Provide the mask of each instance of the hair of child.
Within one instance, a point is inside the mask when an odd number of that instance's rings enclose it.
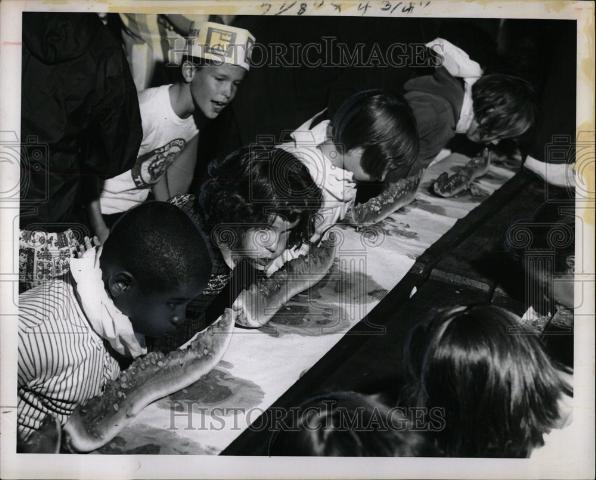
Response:
[[[223,60],[221,61],[206,59],[185,54],[181,58],[180,65],[182,65],[186,62],[190,63],[195,67],[200,68],[206,66],[219,66],[224,64]]]
[[[407,102],[401,97],[378,90],[367,90],[356,93],[349,98],[339,107],[332,120],[334,143],[346,152],[359,147],[363,149],[361,164],[363,170],[370,175],[373,180],[381,180],[388,171],[397,169],[407,171],[414,162],[418,153],[419,144],[415,118]]]
[[[249,228],[261,228],[271,224],[277,215],[290,222],[298,222],[290,234],[288,241],[289,247],[297,245],[308,240],[313,233],[316,214],[322,205],[322,194],[305,166],[293,155],[285,150],[263,145],[252,145],[240,149],[219,160],[214,161],[208,168],[209,178],[202,186],[198,196],[199,208],[204,217],[205,224],[212,235],[226,231],[229,245],[232,249]],[[221,240],[227,240],[218,234]]]
[[[472,95],[474,114],[479,126],[479,130],[486,139],[496,139],[515,138],[522,135],[531,128],[535,120],[535,96],[533,87],[525,80],[516,76],[495,73],[482,76],[472,87]]]
[[[269,446],[269,454],[274,455],[301,456],[345,456],[360,457],[383,456],[418,456],[430,454],[431,450],[424,434],[412,430],[410,422],[398,407],[391,409],[384,404],[369,396],[350,391],[329,393],[311,398],[298,407],[297,412],[287,415],[282,428],[274,433]]]
[[[534,447],[543,445],[543,435],[556,425],[560,418],[559,401],[563,393],[570,393],[570,387],[563,381],[556,363],[551,360],[544,350],[539,338],[524,327],[517,316],[502,308],[486,304],[485,306],[456,307],[439,312],[428,325],[420,325],[412,331],[406,350],[407,368],[410,380],[406,393],[410,405],[425,408],[444,408],[445,428],[435,434],[436,447],[446,456],[495,457],[527,457]]]
[[[141,291],[148,293],[170,291],[178,287],[191,284],[206,285],[211,273],[211,259],[206,240],[186,214],[180,208],[165,202],[147,202],[128,211],[115,223],[108,238],[104,244],[101,256],[101,263],[110,262],[127,271],[139,282]]]

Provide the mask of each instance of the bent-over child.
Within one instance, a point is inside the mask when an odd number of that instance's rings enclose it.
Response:
[[[447,41],[440,38],[426,44],[441,56],[441,63],[432,74],[411,79],[404,84],[404,97],[414,114],[420,147],[415,161],[410,171],[394,170],[388,174],[383,185],[376,185],[365,195],[372,198],[358,208],[357,217],[362,217],[372,223],[376,223],[395,211],[412,202],[424,171],[457,134],[463,134],[472,142],[484,145],[494,145],[505,139],[515,140],[529,130],[534,123],[535,113],[533,88],[527,81],[519,77],[498,73],[483,75],[483,71],[479,64],[471,59],[464,51]]]
[[[391,170],[408,171],[418,152],[418,143],[415,122],[409,107],[402,98],[377,90],[368,90],[354,94],[342,104],[331,120],[325,119],[323,111],[308,121],[291,134],[292,140],[279,146],[297,157],[308,169],[314,181],[323,192],[323,202],[310,243],[318,242],[332,226],[345,218],[355,201],[357,182],[382,181]],[[267,271],[270,275],[286,261],[308,252],[308,244],[302,244],[300,248],[287,252]]]
[[[152,343],[149,348],[167,351],[178,347],[219,317],[225,308],[231,306],[241,290],[258,277],[286,248],[298,246],[309,239],[314,229],[315,217],[322,204],[322,194],[304,165],[293,155],[282,149],[261,145],[253,145],[238,150],[221,159],[214,161],[209,167],[209,177],[201,187],[198,195],[180,195],[170,200],[189,215],[202,231],[209,235],[209,243],[213,261],[213,271],[207,287],[189,306],[189,320],[172,335]]]
[[[176,207],[162,202],[150,202],[128,211],[114,226],[111,235],[102,247],[89,249],[81,258],[71,260],[71,272],[66,278],[49,281],[20,295],[19,300],[18,349],[18,434],[25,440],[40,427],[46,416],[53,416],[63,425],[79,404],[101,393],[107,382],[117,377],[120,371],[118,359],[134,358],[146,352],[144,337],[158,337],[173,331],[178,324],[185,321],[187,304],[206,286],[211,268],[208,249],[202,237],[188,217]]]
[[[481,144],[494,144],[505,139],[514,139],[521,136],[533,125],[535,117],[534,93],[530,83],[520,77],[496,73],[483,75],[483,69],[462,50],[444,39],[437,39],[426,44],[441,56],[442,64],[434,70],[433,75],[426,75],[409,80],[404,85],[404,96],[411,108],[415,118],[420,142],[420,149],[416,163],[419,169],[424,169],[450,141],[457,134],[464,134],[473,142]]]

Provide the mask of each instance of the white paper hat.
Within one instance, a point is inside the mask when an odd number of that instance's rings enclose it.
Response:
[[[186,53],[191,56],[222,63],[235,64],[249,71],[249,64],[255,38],[248,30],[217,23],[209,22],[203,22],[191,31],[187,40],[187,48]]]

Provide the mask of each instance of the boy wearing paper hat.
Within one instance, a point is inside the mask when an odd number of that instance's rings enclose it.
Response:
[[[144,202],[147,198],[151,189],[156,200],[164,201],[179,193],[186,193],[192,180],[197,158],[198,132],[205,122],[216,118],[233,99],[241,82],[249,68],[250,56],[255,40],[248,30],[206,21],[192,31],[188,38],[180,66],[182,80],[176,83],[148,89],[139,94],[139,104],[143,127],[143,138],[136,162],[132,169],[106,181],[100,199],[92,203],[90,209],[91,222],[97,236],[103,242],[109,234],[109,228],[122,213]]]
[[[219,114],[235,96],[237,88],[250,66],[249,61],[255,39],[247,30],[216,23],[207,22],[200,25],[199,29],[192,31],[189,37],[181,64],[182,74],[185,83],[176,84],[178,91],[178,100],[185,111],[193,113],[198,110],[208,119],[216,118]]]

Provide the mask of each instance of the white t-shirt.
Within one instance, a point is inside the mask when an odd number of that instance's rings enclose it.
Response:
[[[291,134],[294,141],[278,146],[296,156],[307,168],[314,182],[322,190],[323,200],[321,210],[319,211],[320,217],[315,226],[315,232],[321,235],[330,227],[345,217],[348,210],[353,205],[356,195],[356,186],[353,179],[353,173],[333,165],[330,159],[326,157],[318,146],[325,142],[328,120],[321,122],[311,129],[312,118]]]
[[[198,134],[198,129],[192,115],[184,119],[179,117],[174,111],[171,104],[169,94],[170,84],[145,90],[139,94],[139,104],[142,123],[143,137],[135,164],[132,169],[105,181],[100,200],[102,214],[112,214],[124,212],[144,202],[147,198],[151,187],[157,183],[185,146],[188,141]]]

